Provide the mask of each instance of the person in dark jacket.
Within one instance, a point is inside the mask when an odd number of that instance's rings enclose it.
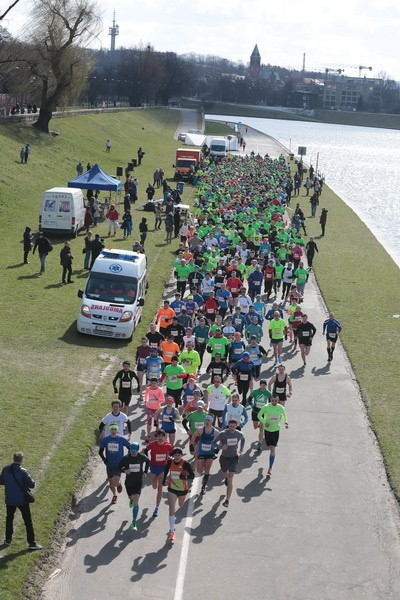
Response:
[[[313,237],[311,237],[305,247],[308,265],[311,269],[315,253],[316,251],[318,254],[318,248],[316,243],[315,242]]]
[[[91,243],[91,258],[90,269],[92,268],[94,263],[96,259],[104,248],[105,246],[103,242],[101,241],[100,236],[99,234],[95,234],[95,238]]]
[[[60,263],[63,268],[62,275],[62,283],[66,284],[67,283],[71,283],[73,282],[71,278],[72,276],[72,265],[73,255],[72,257],[70,242],[65,240],[63,247],[60,252]],[[67,276],[67,281],[65,280]]]
[[[33,245],[33,235],[30,227],[26,227],[23,235],[23,239],[24,251],[23,260],[24,264],[29,264],[28,257],[29,252],[31,252]]]
[[[45,262],[48,254],[53,248],[53,247],[47,237],[45,237],[43,232],[39,232],[38,238],[36,238],[32,253],[35,254],[36,248],[38,248],[38,252],[40,260],[40,267],[41,265],[40,274],[43,274],[45,271]]]
[[[140,239],[140,243],[143,247],[144,246],[148,231],[147,218],[143,217],[139,225]]]
[[[322,238],[325,234],[325,231],[327,219],[328,210],[325,208],[323,208],[321,212],[320,218],[321,232],[321,236]]]
[[[36,543],[29,503],[25,491],[35,487],[35,482],[28,471],[21,466],[24,456],[22,452],[17,452],[14,455],[12,464],[3,468],[0,477],[0,485],[5,485],[6,523],[6,529],[4,545],[8,546],[12,543],[14,517],[17,507],[22,515],[26,529],[28,546],[29,550],[38,550],[43,547]]]

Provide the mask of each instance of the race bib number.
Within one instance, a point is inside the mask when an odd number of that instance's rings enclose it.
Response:
[[[110,452],[118,452],[119,450],[119,444],[110,442],[107,446],[107,451]]]
[[[301,333],[302,337],[306,337],[310,336],[310,332],[309,331],[305,331]]]
[[[276,391],[277,394],[283,394],[285,391],[285,387],[276,387],[275,391]]]
[[[336,338],[336,334],[334,333],[329,333],[328,336],[329,338],[334,339]]]
[[[263,401],[259,400],[257,401],[256,402],[256,407],[259,408],[263,407],[265,403]]]
[[[156,462],[162,462],[166,461],[166,454],[156,454],[155,458]]]
[[[240,374],[239,379],[243,381],[247,381],[249,377],[247,374]]]
[[[227,441],[227,445],[230,446],[236,446],[238,442],[239,441],[235,438],[228,438]]]
[[[139,364],[144,365],[146,364],[146,358],[140,358],[139,360]]]
[[[171,471],[171,479],[176,480],[180,479],[180,472],[176,471]]]
[[[277,416],[271,416],[269,420],[271,423],[275,423],[279,421],[279,417]]]
[[[131,473],[135,473],[140,472],[140,464],[131,464],[133,465],[129,465],[129,469]]]
[[[131,382],[129,381],[122,381],[122,387],[125,388],[130,388],[131,386]]]
[[[195,422],[195,427],[196,429],[200,429],[204,427],[204,422]]]
[[[201,449],[206,452],[212,451],[211,450],[211,444],[202,444]]]

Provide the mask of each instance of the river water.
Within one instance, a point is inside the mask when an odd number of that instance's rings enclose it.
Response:
[[[395,130],[282,120],[229,116],[206,115],[207,119],[234,122],[241,122],[273,137],[296,154],[298,146],[307,147],[306,163],[315,165],[319,153],[318,168],[319,172],[324,174],[326,183],[357,213],[400,267],[400,131]]]

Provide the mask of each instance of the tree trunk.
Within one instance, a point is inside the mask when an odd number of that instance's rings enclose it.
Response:
[[[39,115],[38,120],[34,123],[33,127],[45,133],[49,133],[49,123],[52,117],[52,110],[45,106],[41,106],[39,111]]]

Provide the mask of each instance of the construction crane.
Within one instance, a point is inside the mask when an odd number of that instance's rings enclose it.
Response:
[[[344,73],[344,69],[338,68],[340,69],[329,68],[325,68],[325,78],[326,80],[329,72],[334,72],[339,74],[340,75],[343,71]]]
[[[367,67],[368,66],[361,66],[361,65],[358,67],[359,71],[359,77],[361,77],[361,74],[362,70],[367,70],[372,71],[372,67],[371,66]]]

